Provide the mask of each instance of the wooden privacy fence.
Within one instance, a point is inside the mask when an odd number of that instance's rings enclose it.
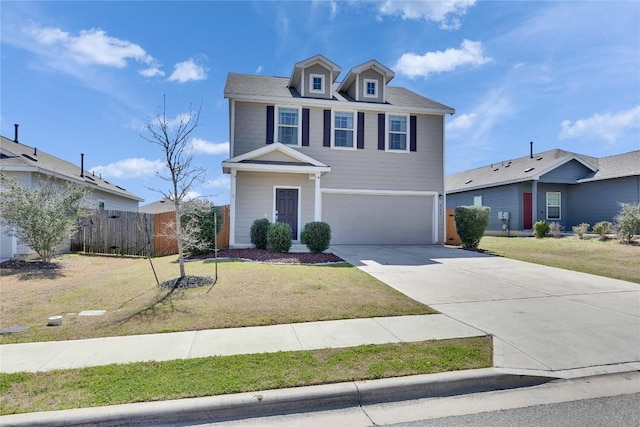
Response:
[[[80,227],[71,240],[71,251],[79,251],[93,253],[148,256],[160,256],[178,254],[177,243],[171,232],[175,223],[175,213],[170,211],[156,214],[110,210],[97,210],[80,220]],[[223,223],[222,228],[217,237],[217,245],[219,249],[229,246],[229,206],[221,206],[220,209]]]
[[[446,236],[447,240],[444,244],[451,245],[461,245],[461,241],[457,233],[455,225],[455,209],[446,209]]]

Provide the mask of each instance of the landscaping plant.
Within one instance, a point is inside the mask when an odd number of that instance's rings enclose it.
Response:
[[[590,224],[586,223],[582,223],[576,226],[573,226],[572,231],[577,235],[579,239],[583,239],[585,234],[587,233],[590,227]]]
[[[222,227],[223,220],[224,220],[219,207],[215,206],[208,200],[195,199],[189,201],[184,204],[184,212],[181,216],[182,226],[184,238],[184,247],[185,251],[192,255],[206,254],[214,251],[216,238]]]
[[[270,221],[265,218],[261,219],[256,219],[253,223],[250,229],[250,235],[251,243],[258,249],[267,249],[267,232],[270,225]]]
[[[640,203],[638,204],[621,204],[621,210],[618,215],[614,219],[616,232],[619,239],[630,244],[634,236],[640,234]]]
[[[549,224],[549,228],[550,232],[554,238],[559,238],[562,231],[564,227],[558,222],[552,222]]]
[[[534,225],[534,234],[536,238],[544,238],[549,231],[550,231],[550,227],[549,224],[542,220],[538,220]]]
[[[267,249],[273,252],[280,253],[287,253],[291,246],[291,235],[292,231],[290,226],[288,224],[281,222],[277,222],[269,225],[267,232]]]
[[[320,253],[329,248],[331,237],[331,230],[329,224],[322,222],[310,222],[305,225],[301,235],[301,242],[306,245],[309,250],[313,253]]]
[[[455,209],[454,219],[457,232],[464,248],[477,248],[488,224],[491,208],[484,206],[460,206]]]
[[[607,235],[612,231],[612,223],[608,221],[600,221],[593,226],[593,231],[597,234],[599,235],[600,240],[605,240],[607,239]]]

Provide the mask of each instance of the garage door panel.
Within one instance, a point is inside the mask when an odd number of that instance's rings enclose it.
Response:
[[[352,194],[329,194],[323,194],[322,207],[322,219],[332,227],[332,243],[338,244],[432,244],[432,198],[423,196],[370,195]]]

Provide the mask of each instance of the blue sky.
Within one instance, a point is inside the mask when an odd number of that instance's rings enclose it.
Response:
[[[149,188],[166,190],[166,184],[154,176],[162,167],[162,151],[141,138],[142,126],[159,113],[165,95],[170,118],[202,104],[201,125],[193,133],[195,163],[208,169],[204,182],[193,187],[194,194],[208,197],[216,204],[228,203],[229,178],[221,173],[221,162],[228,157],[228,102],[222,95],[227,72],[289,77],[294,63],[320,53],[343,68],[343,74],[354,66],[375,58],[396,72],[392,85],[403,86],[456,109],[456,114],[447,118],[446,174],[527,155],[532,140],[535,152],[558,148],[599,157],[640,149],[640,1],[585,1],[551,2],[450,0],[446,2],[425,1],[194,1],[66,1],[24,2],[4,1],[0,4],[1,24],[0,126],[2,135],[13,139],[15,122],[20,124],[19,141],[80,165],[80,153],[85,153],[85,167],[144,198],[148,204],[161,196]]]

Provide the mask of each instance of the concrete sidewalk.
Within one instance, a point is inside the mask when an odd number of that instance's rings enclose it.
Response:
[[[31,372],[153,360],[160,361],[211,356],[351,347],[366,344],[375,344],[469,337],[487,335],[482,331],[440,314],[429,315],[388,317],[315,322],[252,327],[195,331],[185,332],[101,338],[77,340],[0,345],[0,372],[7,373],[23,371]]]

